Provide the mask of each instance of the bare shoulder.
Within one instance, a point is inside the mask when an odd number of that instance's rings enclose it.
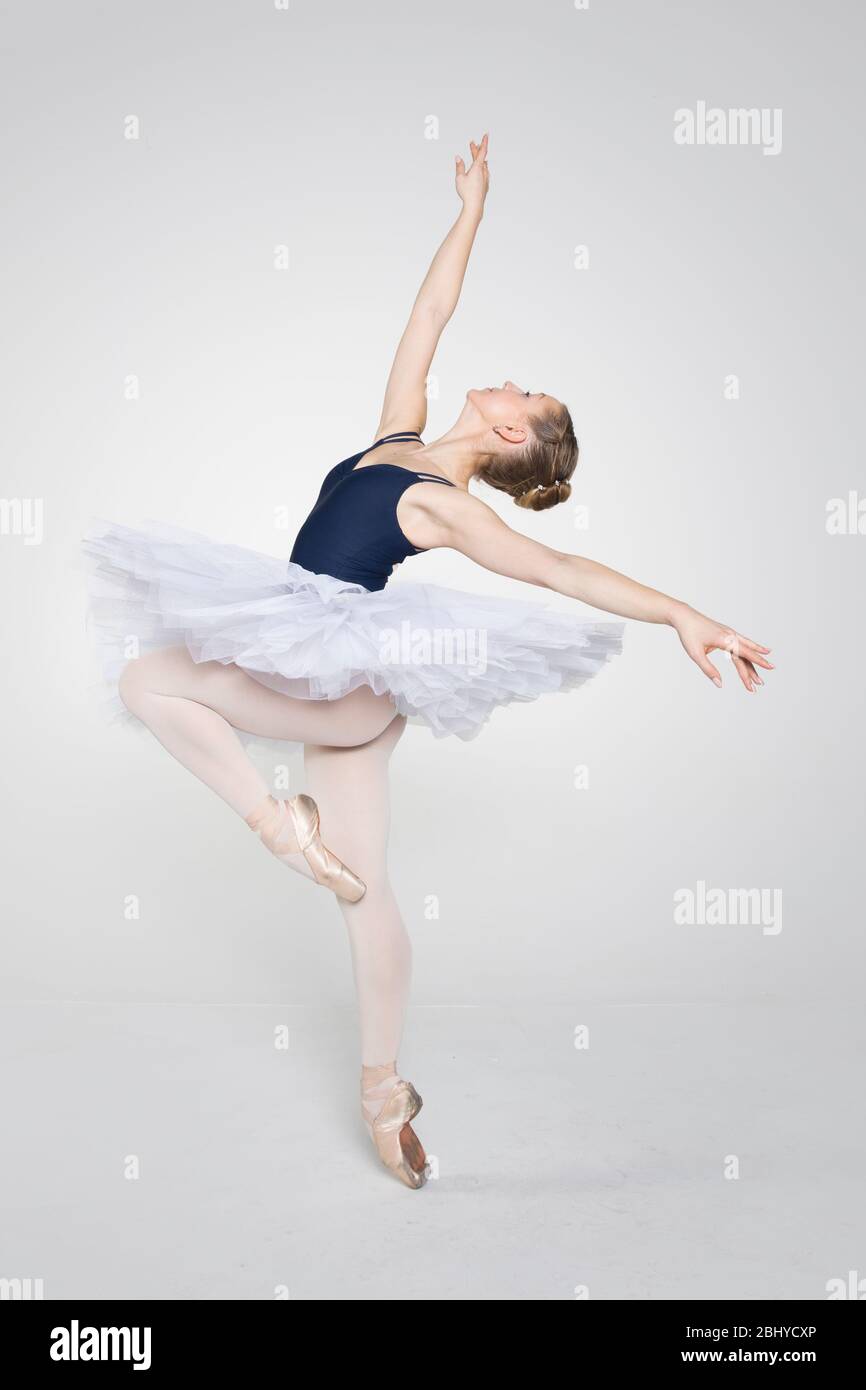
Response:
[[[507,529],[494,510],[478,498],[462,488],[445,485],[439,482],[420,481],[404,491],[397,508],[398,524],[412,544],[424,549],[455,545],[456,538],[475,529],[494,525]]]

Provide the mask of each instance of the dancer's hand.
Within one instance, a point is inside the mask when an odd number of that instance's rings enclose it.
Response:
[[[462,157],[456,156],[456,189],[467,211],[473,212],[480,220],[489,186],[489,174],[487,162],[488,134],[485,133],[479,145],[470,140],[470,149],[472,156],[472,163],[467,171]]]
[[[714,650],[727,651],[745,688],[750,692],[764,683],[756,668],[775,669],[766,657],[771,649],[756,643],[733,630],[708,618],[686,605],[678,605],[671,621],[687,654],[716,685],[721,686],[722,682],[719,671],[707,655]]]

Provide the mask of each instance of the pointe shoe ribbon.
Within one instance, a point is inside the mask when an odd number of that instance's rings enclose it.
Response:
[[[315,801],[304,793],[282,802],[270,797],[247,818],[246,822],[275,856],[288,862],[291,855],[302,854],[316,882],[334,892],[339,898],[352,903],[359,901],[367,891],[364,882],[324,845],[320,832],[320,815]]]

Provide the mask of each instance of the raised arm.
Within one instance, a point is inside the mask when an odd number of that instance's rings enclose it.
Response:
[[[682,602],[639,583],[591,559],[557,551],[510,529],[494,511],[479,499],[459,489],[446,489],[436,484],[422,484],[412,490],[417,499],[412,502],[410,539],[420,547],[449,546],[493,572],[546,588],[612,614],[649,623],[666,624],[674,628],[686,653],[717,686],[722,677],[707,655],[714,650],[728,651],[745,688],[750,691],[763,683],[755,667],[774,669],[766,658],[770,649],[711,619]]]
[[[480,143],[469,142],[473,160],[467,171],[461,158],[456,159],[456,188],[462,203],[460,214],[436,254],[416,298],[408,323],[398,346],[388,380],[376,437],[400,430],[423,430],[426,422],[426,378],[442,332],[457,305],[470,253],[482,214],[488,186],[487,153],[488,137],[485,133]]]

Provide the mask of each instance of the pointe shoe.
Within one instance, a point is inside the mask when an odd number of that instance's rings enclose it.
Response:
[[[426,1154],[410,1123],[418,1114],[423,1103],[413,1085],[395,1075],[365,1089],[362,1082],[362,1113],[381,1162],[399,1180],[412,1189],[419,1189],[427,1181]]]
[[[301,794],[280,803],[271,797],[247,818],[247,824],[259,835],[264,845],[279,859],[291,865],[292,856],[302,855],[313,878],[318,884],[331,890],[340,898],[351,903],[359,901],[366,892],[366,884],[325,846],[321,838],[319,812],[315,801],[305,794]]]

